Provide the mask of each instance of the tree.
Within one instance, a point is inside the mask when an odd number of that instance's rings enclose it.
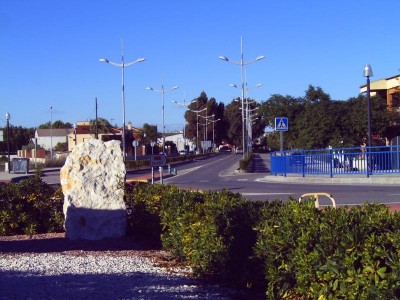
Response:
[[[228,142],[238,146],[242,145],[242,113],[240,109],[241,105],[239,97],[232,100],[230,104],[227,105],[224,113],[224,117],[227,127],[226,138]]]
[[[317,87],[309,86],[305,94],[304,98],[294,98],[290,96],[273,95],[266,101],[261,104],[261,108],[266,124],[273,127],[275,117],[288,117],[289,121],[289,130],[284,133],[285,138],[284,140],[286,149],[310,149],[325,148],[329,146],[336,147],[349,147],[358,146],[366,142],[368,136],[367,119],[367,98],[361,95],[355,98],[351,98],[346,101],[337,100],[333,101],[321,88]],[[392,138],[397,134],[400,122],[398,114],[387,109],[387,106],[384,100],[378,97],[371,97],[371,130],[375,145],[379,142],[376,138],[380,137]],[[275,147],[278,140],[279,134],[273,132],[268,138],[268,145]]]
[[[304,102],[305,104],[303,109],[296,119],[296,125],[298,132],[298,139],[292,143],[295,148],[312,149],[324,148],[329,144],[335,129],[335,121],[336,115],[333,110],[332,102],[329,95],[327,94],[319,87],[315,88],[310,85],[304,98]]]
[[[188,138],[197,142],[197,132],[201,130],[200,124],[201,120],[200,116],[205,114],[202,110],[206,108],[206,103],[207,105],[208,98],[204,90],[200,95],[200,96],[192,100],[189,105],[188,109],[185,113],[185,119],[187,123],[185,133]],[[199,141],[201,136],[199,132]]]
[[[156,141],[159,136],[158,132],[157,131],[157,126],[155,125],[151,125],[147,123],[144,123],[143,126],[143,140],[144,144],[150,144],[150,142],[155,141]]]
[[[73,128],[73,126],[71,123],[67,122],[65,123],[60,120],[57,120],[52,123],[50,121],[46,123],[42,124],[37,127],[40,129],[52,129],[50,128],[56,129]]]
[[[287,95],[286,96],[275,94],[268,99],[264,102],[261,103],[259,111],[262,114],[266,127],[273,129],[275,125],[275,117],[287,117],[289,121],[289,131],[284,132],[285,138],[284,140],[286,145],[285,148],[291,147],[296,147],[295,143],[298,139],[298,130],[296,124],[296,120],[302,111],[304,107],[304,98],[295,98],[291,96]],[[275,139],[279,141],[279,132],[278,134],[278,138]],[[279,149],[279,144],[278,143],[278,147],[274,146]],[[269,147],[273,147],[272,145]]]
[[[112,126],[107,119],[103,118],[98,118],[96,119],[92,119],[89,121],[90,125],[90,134],[91,134],[97,137],[98,134],[106,134],[110,133]]]
[[[221,119],[221,121],[216,122],[214,128],[214,132],[216,139],[217,143],[222,140],[223,136],[224,128],[224,124],[222,121],[224,115],[224,111],[225,107],[223,103],[217,103],[215,98],[208,99],[207,94],[203,91],[200,96],[192,100],[189,105],[188,109],[185,113],[185,118],[186,122],[185,131],[186,138],[190,139],[200,146],[200,139],[201,141],[206,134],[209,140],[213,139],[212,138],[212,130],[213,128],[211,120],[213,119],[216,120]],[[197,133],[198,135],[198,142],[197,139]],[[205,131],[207,127],[207,133]],[[204,125],[208,122],[206,126]],[[212,114],[214,117],[212,118]]]
[[[31,139],[34,137],[35,133],[35,129],[33,128],[24,128],[20,126],[16,126],[10,125],[9,128],[9,137],[7,135],[7,127],[3,128],[3,133],[4,141],[0,143],[0,153],[7,153],[7,139],[9,138],[10,140],[10,153],[16,153],[18,149],[19,151],[24,146],[29,144]]]

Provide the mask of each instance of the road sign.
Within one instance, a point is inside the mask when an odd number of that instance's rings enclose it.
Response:
[[[166,165],[167,161],[167,158],[165,154],[162,154],[158,155],[151,155],[150,160],[150,166],[153,167],[158,167]]]
[[[136,147],[137,147],[139,143],[137,142],[139,141],[134,140],[132,143],[133,146]]]
[[[288,118],[286,117],[276,117],[275,120],[275,131],[288,131]]]

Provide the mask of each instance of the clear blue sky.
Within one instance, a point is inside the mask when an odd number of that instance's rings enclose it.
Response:
[[[399,28],[396,14],[400,9],[400,0],[330,1],[313,0],[303,1],[204,0],[200,1],[178,0],[161,1],[107,0],[86,1],[78,0],[2,0],[0,11],[0,108],[0,127],[5,126],[5,113],[11,113],[10,123],[15,126],[34,127],[47,122],[51,119],[74,123],[95,118],[95,97],[98,101],[98,116],[122,125],[121,69],[98,61],[104,57],[115,62],[121,62],[121,37],[124,41],[125,63],[144,57],[147,61],[125,68],[126,122],[131,121],[134,126],[142,126],[144,122],[161,125],[162,119],[162,94],[146,90],[147,85],[160,90],[163,83],[165,89],[178,85],[179,89],[165,93],[165,123],[167,130],[182,129],[184,109],[170,101],[187,102],[198,97],[202,91],[219,102],[227,104],[240,95],[240,90],[229,87],[230,82],[240,85],[240,66],[217,59],[221,54],[235,61],[240,61],[240,37],[243,36],[244,61],[249,61],[260,55],[265,55],[266,59],[249,64],[246,69],[249,88],[261,82],[262,87],[250,91],[250,97],[264,101],[274,94],[302,96],[309,85],[319,86],[335,100],[345,100],[358,95],[360,85],[365,83],[362,73],[365,64],[371,64],[374,72],[373,80],[398,75],[400,49]]]

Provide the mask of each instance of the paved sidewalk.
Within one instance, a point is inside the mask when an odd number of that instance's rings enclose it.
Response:
[[[303,184],[305,183],[312,184],[340,184],[363,185],[400,185],[400,174],[372,174],[368,178],[366,174],[335,174],[331,178],[330,175],[305,175],[303,178],[302,174],[287,174],[286,176],[280,175],[271,175],[270,170],[271,166],[270,161],[270,153],[261,153],[259,154],[255,154],[255,159],[254,161],[255,165],[254,169],[256,173],[261,173],[265,171],[265,178],[261,181],[270,182],[279,182]],[[257,170],[263,170],[260,172]]]

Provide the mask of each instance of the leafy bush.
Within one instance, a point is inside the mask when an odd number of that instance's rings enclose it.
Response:
[[[251,171],[252,173],[253,163],[253,154],[252,154],[248,156],[247,156],[239,161],[239,166],[240,170],[243,170],[250,173]]]
[[[386,206],[378,204],[367,204],[350,208],[344,207],[336,209],[328,208],[322,211],[315,208],[313,201],[308,201],[304,204],[300,204],[294,201],[289,201],[275,214],[267,213],[269,217],[264,219],[257,228],[259,237],[255,247],[257,255],[264,263],[264,269],[267,288],[267,299],[395,299],[400,297],[399,267],[400,235],[400,217],[399,213],[389,214]]]
[[[161,236],[164,248],[170,251],[175,257],[188,262],[192,267],[195,275],[222,279],[223,281],[241,285],[250,284],[256,279],[252,248],[256,241],[256,233],[253,229],[253,225],[258,221],[260,207],[265,204],[257,202],[250,202],[243,200],[239,194],[235,194],[228,191],[214,192],[187,192],[180,189],[163,197],[161,213],[161,220],[164,230]]]
[[[31,234],[53,232],[61,232],[63,229],[64,216],[62,211],[63,201],[63,196],[61,188],[55,190],[50,186],[41,180],[39,172],[35,175],[18,183],[11,183],[0,185],[0,235]]]
[[[166,192],[171,190],[171,187],[163,185],[155,185],[139,182],[134,182],[125,185],[125,201],[127,208],[127,225],[128,223],[127,232],[130,234],[150,239],[159,244],[161,244],[160,238],[162,230],[160,219],[161,201],[163,196]]]
[[[125,185],[125,199],[128,210],[128,233],[148,237],[159,243],[175,257],[190,264],[196,275],[237,285],[260,288],[265,291],[267,299],[400,299],[400,212],[389,213],[386,205],[366,203],[362,206],[316,209],[310,199],[301,204],[292,199],[288,201],[252,202],[242,199],[240,195],[228,191],[212,192],[186,191],[173,186],[134,183]],[[64,217],[62,212],[63,196],[60,188],[54,189],[41,180],[39,172],[28,179],[20,182],[0,185],[0,235],[29,234],[62,231]]]

